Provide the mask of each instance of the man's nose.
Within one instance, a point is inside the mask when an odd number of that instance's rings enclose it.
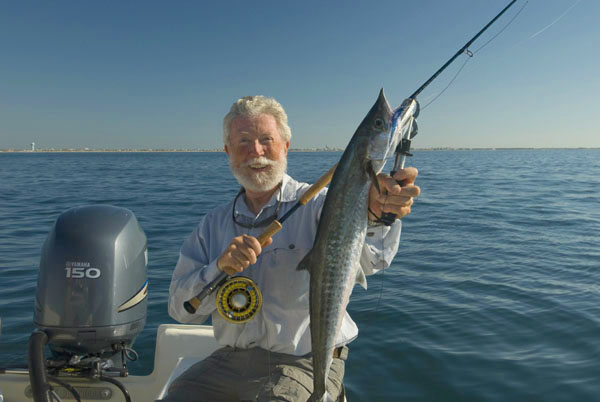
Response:
[[[252,153],[258,155],[258,156],[262,156],[264,153],[264,148],[263,146],[257,138],[256,140],[254,140],[251,146],[251,149]]]

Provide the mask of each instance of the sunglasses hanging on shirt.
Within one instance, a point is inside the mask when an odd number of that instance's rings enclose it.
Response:
[[[244,188],[241,189],[235,197],[232,209],[232,219],[235,224],[241,227],[249,229],[265,227],[272,223],[277,218],[279,210],[281,205],[282,199],[282,187],[281,182],[278,186],[279,190],[279,197],[277,205],[275,210],[273,214],[268,217],[261,220],[257,222],[251,223],[244,223],[239,221],[236,217],[236,204],[240,195],[244,194],[245,192]]]

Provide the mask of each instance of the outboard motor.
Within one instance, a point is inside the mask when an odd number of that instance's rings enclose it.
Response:
[[[69,390],[78,400],[77,391],[59,377],[64,373],[109,382],[120,388],[128,400],[128,393],[114,377],[127,375],[126,360],[136,358],[135,352],[131,349],[134,339],[142,330],[145,324],[147,307],[147,240],[133,213],[128,209],[106,205],[93,205],[69,209],[59,216],[43,245],[35,304],[34,323],[37,328],[30,338],[29,351],[30,376],[34,401],[51,401],[52,387],[48,384],[54,382]],[[46,342],[51,350],[51,358],[46,360],[43,353]]]

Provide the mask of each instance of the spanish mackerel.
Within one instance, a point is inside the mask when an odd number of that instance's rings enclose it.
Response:
[[[385,163],[385,158],[395,149],[398,139],[393,136],[390,129],[393,112],[386,99],[382,89],[376,102],[359,126],[345,150],[333,176],[325,201],[313,248],[299,264],[298,269],[307,269],[310,273],[310,320],[314,382],[314,389],[310,401],[330,401],[326,391],[326,384],[332,360],[332,355],[336,340],[353,287],[358,282],[365,283],[364,273],[358,264],[364,243],[367,226],[367,201],[371,181],[377,182],[375,176],[381,171]]]

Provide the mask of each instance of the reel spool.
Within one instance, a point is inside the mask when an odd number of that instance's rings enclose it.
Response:
[[[216,305],[219,315],[227,321],[231,323],[243,323],[253,319],[262,306],[262,294],[256,283],[246,277],[238,276],[228,279],[219,289],[216,296]]]

